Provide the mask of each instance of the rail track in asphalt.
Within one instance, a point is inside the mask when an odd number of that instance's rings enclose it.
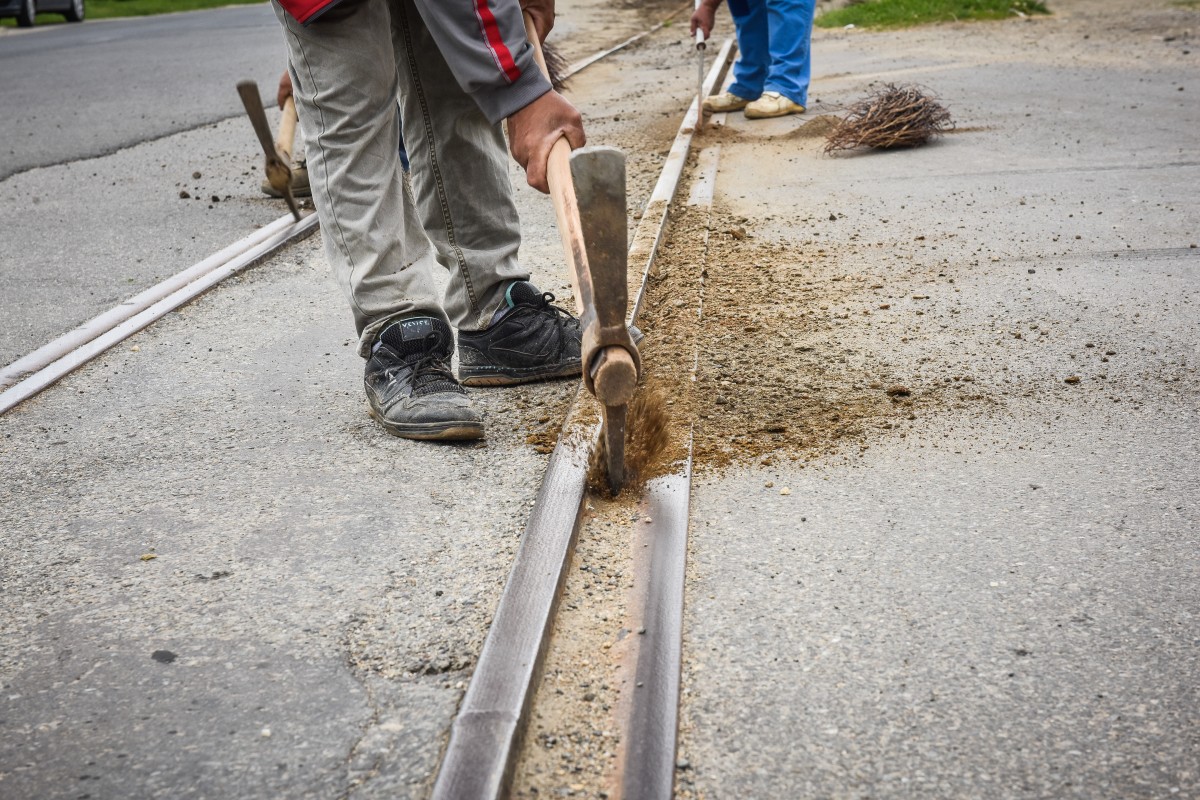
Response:
[[[433,800],[496,799],[508,796],[520,756],[557,610],[585,513],[590,459],[601,434],[588,410],[591,400],[581,388],[567,413],[482,650],[451,731],[433,791]],[[633,570],[644,577],[633,590],[643,623],[631,654],[635,679],[626,683],[622,707],[628,711],[618,722],[620,747],[617,772],[608,779],[626,800],[665,800],[673,795],[680,684],[684,574],[688,532],[691,462],[689,434],[688,456],[669,475],[649,481],[638,504],[649,524],[630,524],[628,535],[646,546],[634,548],[642,562]],[[628,321],[636,323],[692,146],[700,110],[698,97],[686,113],[631,243],[628,261],[633,277],[630,296],[635,298]],[[700,151],[689,203],[705,214],[711,208],[717,163],[716,147]],[[725,41],[703,83],[704,96],[722,82],[734,55],[733,40]],[[692,354],[691,371],[693,381],[698,355]]]
[[[587,495],[589,462],[601,431],[586,411],[590,399],[581,387],[565,418],[478,662],[454,722],[432,793],[437,800],[506,797],[520,754],[566,574],[581,526]],[[648,800],[672,797],[679,701],[684,571],[688,529],[691,462],[689,434],[688,456],[669,475],[649,481],[638,503],[650,525],[630,526],[629,537],[641,543],[637,607],[645,624],[630,655],[635,676],[621,721],[619,775],[612,776],[626,800]],[[286,215],[0,369],[0,416],[156,321],[317,230],[317,215],[309,210],[298,222]],[[700,111],[698,96],[685,114],[630,244],[631,303],[630,323],[637,320],[692,146]],[[704,210],[711,206],[717,161],[715,147],[701,151],[688,205]],[[567,78],[662,29],[688,5],[640,33],[571,65],[563,76]],[[718,50],[701,88],[706,96],[723,81],[736,49],[729,39]]]

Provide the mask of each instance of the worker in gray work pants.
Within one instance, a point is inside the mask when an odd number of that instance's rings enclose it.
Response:
[[[364,383],[373,417],[391,434],[416,439],[469,439],[483,436],[482,418],[462,386],[511,384],[580,374],[580,329],[577,321],[529,283],[529,272],[519,264],[520,227],[509,178],[501,120],[507,120],[512,154],[526,170],[529,183],[544,192],[549,148],[563,135],[574,148],[585,143],[580,115],[537,70],[517,0],[274,0],[285,33],[294,94],[307,147],[310,185],[333,275],[349,299],[359,337],[359,352],[367,361]],[[397,96],[411,165],[411,195],[406,191],[398,151]],[[553,2],[525,3],[542,36],[553,26]],[[458,329],[459,375],[450,370],[454,342],[451,324]],[[448,271],[449,283],[442,298],[436,287],[435,271]]]

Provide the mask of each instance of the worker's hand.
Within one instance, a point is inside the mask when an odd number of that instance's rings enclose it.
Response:
[[[544,43],[547,37],[553,28],[555,17],[554,0],[521,0],[520,4],[522,11],[529,14],[533,21],[535,30],[538,36],[539,42]]]
[[[715,22],[715,15],[716,7],[706,2],[702,2],[691,17],[690,22],[690,32],[693,36],[698,28],[703,31],[704,38],[707,40],[711,35]]]
[[[550,150],[560,137],[565,136],[572,149],[582,147],[586,142],[581,116],[577,109],[561,95],[554,91],[550,91],[507,118],[511,154],[526,171],[529,185],[541,192],[548,193],[547,166]]]
[[[280,109],[283,108],[286,100],[293,95],[293,86],[291,76],[289,70],[285,70],[280,79],[277,92],[277,103]]]

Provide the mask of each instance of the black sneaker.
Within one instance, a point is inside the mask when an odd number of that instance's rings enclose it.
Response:
[[[436,318],[421,317],[407,319],[391,324],[380,333],[378,345],[366,365],[364,383],[371,414],[388,433],[404,438],[430,440],[464,440],[482,438],[484,431],[480,415],[454,377],[450,367],[453,337],[450,327]]]
[[[518,281],[511,284],[506,293],[507,308],[487,329],[474,332],[460,330],[458,338],[459,378],[464,386],[500,386],[581,374],[581,329],[578,320],[565,310],[553,304],[554,294],[539,292],[530,282]]]

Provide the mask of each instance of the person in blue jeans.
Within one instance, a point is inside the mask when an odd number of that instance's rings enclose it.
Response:
[[[735,24],[739,55],[733,69],[734,81],[728,90],[704,100],[703,109],[710,112],[724,112],[744,109],[745,116],[752,119],[776,117],[805,113],[811,73],[811,36],[816,0],[727,0]],[[691,19],[691,32],[701,29],[706,39],[710,36],[715,20],[715,13],[723,0],[702,0]]]

